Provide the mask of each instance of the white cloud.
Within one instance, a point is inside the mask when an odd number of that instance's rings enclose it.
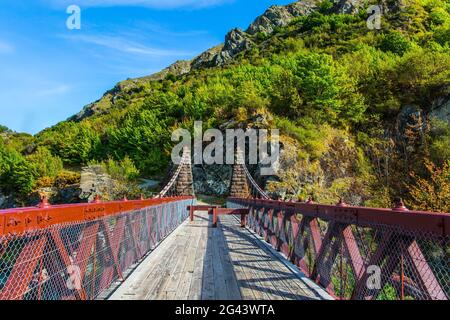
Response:
[[[4,42],[0,40],[0,54],[4,54],[13,53],[15,50],[15,48],[10,44],[6,42]]]
[[[201,8],[213,6],[232,2],[235,0],[75,0],[43,0],[55,6],[68,6],[75,3],[77,5],[81,7],[99,7],[122,6],[137,6],[144,7],[165,9],[178,8]]]
[[[68,36],[64,35],[63,37],[69,40],[81,41],[90,44],[101,46],[118,51],[128,54],[135,55],[156,57],[157,56],[165,57],[168,56],[190,56],[194,54],[191,52],[187,52],[175,50],[171,50],[155,48],[151,47],[132,41],[126,39],[122,37],[117,36],[95,35],[74,35]]]
[[[46,89],[42,89],[36,92],[36,96],[43,97],[47,97],[56,95],[60,95],[68,93],[70,90],[70,86],[63,84],[52,87]]]

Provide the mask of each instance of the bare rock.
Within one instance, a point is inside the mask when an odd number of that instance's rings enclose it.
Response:
[[[113,180],[111,178],[105,171],[101,165],[92,165],[94,166],[83,167],[81,174],[81,178],[80,187],[81,191],[80,198],[90,201],[94,199],[96,195],[100,195],[102,198],[107,199],[110,197],[111,190],[113,190],[114,186]]]
[[[221,44],[206,51],[201,54],[192,60],[191,65],[192,69],[198,69],[204,67],[210,67],[214,65],[214,61],[219,53],[221,52],[223,48],[223,44]]]
[[[436,99],[433,103],[431,112],[429,114],[429,118],[436,118],[442,121],[447,122],[448,125],[450,125],[450,97],[441,97],[443,98]]]
[[[333,7],[332,11],[336,13],[345,14],[353,14],[358,13],[359,9],[365,4],[365,1],[361,0],[334,0],[335,5]]]
[[[230,186],[231,177],[232,171],[232,166],[228,165],[197,165],[193,166],[194,188],[197,194],[214,195],[224,196],[228,194]]]
[[[189,61],[183,60],[179,60],[174,63],[168,67],[159,72],[149,76],[141,79],[155,80],[155,81],[164,79],[170,74],[174,75],[175,76],[180,76],[189,73],[191,70],[191,62]]]
[[[299,1],[286,6],[272,6],[262,15],[257,18],[249,27],[246,32],[252,35],[262,32],[268,34],[272,33],[276,27],[282,27],[286,26],[295,18],[300,16],[309,14],[317,8],[316,1]]]

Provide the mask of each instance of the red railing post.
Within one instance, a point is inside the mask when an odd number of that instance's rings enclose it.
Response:
[[[245,214],[241,214],[241,221],[240,219],[241,223],[241,228],[245,228],[246,226],[246,216]]]
[[[189,208],[190,221],[193,222],[194,220],[194,209],[191,205]]]
[[[217,212],[217,208],[213,208],[212,211],[213,209],[213,222],[212,227],[215,228],[217,227],[218,219]]]

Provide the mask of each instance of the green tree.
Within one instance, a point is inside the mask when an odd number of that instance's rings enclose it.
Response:
[[[0,133],[7,132],[8,132],[11,130],[7,127],[2,125],[0,125]]]
[[[117,159],[122,159],[128,155],[143,173],[152,174],[160,172],[167,166],[168,160],[168,155],[161,151],[170,143],[171,132],[164,122],[159,119],[155,113],[149,110],[142,110],[136,109],[130,111],[125,117],[120,127],[110,131],[108,135],[108,139],[110,143],[110,148],[109,152]]]
[[[133,181],[138,178],[140,173],[128,155],[120,161],[116,161],[110,158],[106,161],[103,165],[109,175],[114,179],[122,181]]]
[[[379,46],[380,49],[385,52],[391,52],[398,55],[403,55],[411,46],[409,41],[400,33],[396,31],[392,31],[382,36]]]
[[[89,123],[85,122],[78,123],[70,122],[62,122],[56,126],[39,134],[39,139],[43,145],[48,147],[52,153],[60,157],[64,163],[71,164],[86,164],[90,159],[98,158],[98,151],[101,145],[99,133],[94,130]]]
[[[36,174],[32,165],[19,153],[15,150],[8,150],[0,140],[0,189],[7,194],[16,194],[19,196],[23,196],[31,192],[34,184]]]
[[[63,164],[61,159],[57,156],[53,156],[51,152],[46,147],[40,146],[33,154],[27,157],[27,159],[30,163],[35,168],[35,172],[38,177],[48,177],[52,178],[58,175],[58,174],[63,168]]]

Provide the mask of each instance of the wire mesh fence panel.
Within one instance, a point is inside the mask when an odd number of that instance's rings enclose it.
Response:
[[[110,287],[115,281],[123,279],[123,274],[139,261],[188,217],[187,206],[193,205],[194,198],[185,199],[159,200],[159,204],[147,206],[90,219],[82,219],[78,221],[54,224],[34,229],[30,228],[22,232],[0,234],[0,299],[51,300],[94,299]],[[8,226],[14,220],[9,220],[0,224],[0,231],[2,226]],[[58,209],[53,209],[55,220],[58,216]],[[20,214],[27,215],[26,210]],[[78,210],[76,206],[70,210]]]
[[[229,198],[227,205],[231,208],[250,208],[250,213],[247,220],[247,225],[283,254],[309,277],[338,299],[364,299],[393,300],[397,299],[426,300],[447,300],[450,295],[450,276],[448,263],[450,255],[450,239],[449,235],[450,215],[445,213],[429,213],[403,210],[375,209],[356,207],[350,207],[345,205],[327,206],[310,203],[292,203],[261,199],[249,199]]]

